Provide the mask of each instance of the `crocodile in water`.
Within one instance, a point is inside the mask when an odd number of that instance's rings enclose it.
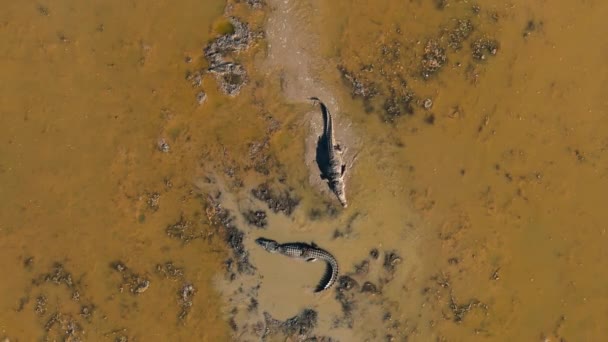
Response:
[[[273,240],[262,238],[256,239],[256,243],[270,253],[277,253],[294,258],[303,260],[309,262],[313,262],[319,260],[325,261],[327,265],[326,271],[323,277],[317,286],[314,292],[320,292],[329,289],[336,281],[338,277],[338,264],[335,258],[328,252],[320,248],[313,244],[299,243],[288,243],[280,244]]]

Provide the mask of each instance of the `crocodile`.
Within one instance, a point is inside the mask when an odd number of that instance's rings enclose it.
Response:
[[[325,144],[327,148],[327,164],[322,169],[321,179],[327,179],[329,187],[337,197],[343,207],[347,207],[344,177],[346,170],[346,164],[343,163],[342,159],[342,155],[344,151],[340,145],[336,144],[334,136],[333,120],[330,112],[324,103],[316,97],[311,97],[310,100],[320,104],[321,110],[326,120],[323,135],[320,141],[325,140]]]
[[[318,260],[322,260],[326,262],[327,267],[324,275],[316,287],[314,292],[317,293],[329,289],[337,281],[339,270],[337,260],[328,252],[320,248],[313,243],[309,244],[297,242],[280,244],[276,241],[264,238],[259,238],[254,241],[267,251],[271,253],[278,253],[293,258],[303,260],[307,262],[314,262]]]

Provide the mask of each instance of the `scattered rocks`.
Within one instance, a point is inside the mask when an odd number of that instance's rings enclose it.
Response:
[[[486,59],[488,54],[492,55],[496,55],[498,48],[498,44],[496,40],[485,38],[481,38],[474,41],[471,45],[472,55],[475,60],[481,61]]]
[[[51,282],[57,285],[65,284],[64,285],[69,288],[72,288],[74,285],[71,274],[65,270],[63,265],[59,263],[54,263],[51,272],[47,274],[43,275],[43,280],[47,282]]]
[[[203,91],[199,91],[196,95],[196,99],[198,104],[201,105],[205,102],[206,102],[207,98],[207,94]]]
[[[224,234],[224,238],[230,249],[232,250],[234,259],[235,259],[238,273],[247,274],[253,274],[256,268],[249,262],[249,253],[245,248],[243,243],[244,233],[234,225],[234,219],[230,212],[219,203],[219,194],[218,197],[207,196],[206,209],[207,215],[211,224],[214,226],[222,229]],[[227,260],[226,264],[229,272],[234,272],[231,267],[235,263],[231,260]],[[234,278],[234,274],[229,277]]]
[[[289,217],[295,208],[296,208],[301,200],[294,194],[292,189],[280,191],[272,190],[268,184],[269,183],[263,183],[251,191],[252,195],[257,199],[266,203],[271,210],[275,213],[281,212]]]
[[[428,79],[442,67],[447,61],[447,56],[444,48],[440,45],[438,40],[432,39],[427,41],[425,45],[423,57],[421,64],[421,74],[424,79]]]
[[[177,317],[181,320],[184,320],[188,315],[190,311],[193,304],[193,298],[196,293],[196,289],[191,283],[186,283],[182,285],[179,291],[179,295],[180,311]]]
[[[34,309],[35,313],[39,316],[41,316],[45,314],[47,310],[46,308],[47,300],[46,296],[42,295],[41,295],[36,298],[36,304]]]
[[[268,177],[272,169],[275,169],[280,165],[276,159],[269,151],[269,137],[277,130],[280,125],[277,121],[272,118],[267,119],[269,122],[269,126],[265,137],[261,140],[249,143],[249,158],[251,162],[251,167],[257,172]]]
[[[266,228],[267,224],[268,224],[267,219],[267,215],[265,211],[261,210],[248,210],[247,212],[243,213],[243,215],[246,220],[249,224],[259,228]]]
[[[231,32],[217,38],[204,48],[204,55],[209,64],[208,71],[215,75],[220,89],[229,96],[233,96],[237,95],[248,80],[246,71],[241,65],[228,60],[229,55],[235,54],[248,48],[257,36],[249,29],[248,25],[242,22],[235,17],[229,17],[232,28]]]
[[[200,87],[202,84],[202,73],[199,71],[192,72],[188,71],[186,74],[186,80],[191,82],[192,87],[197,88],[195,87]]]
[[[449,307],[453,315],[452,320],[457,323],[462,322],[467,314],[474,308],[481,307],[487,310],[487,306],[484,305],[479,301],[475,299],[471,299],[468,303],[459,305],[456,301],[453,295],[450,295],[450,300]]]
[[[395,252],[397,251],[390,251],[385,253],[385,256],[383,266],[389,273],[393,273],[395,271],[396,265],[400,264],[402,261],[401,257]]]
[[[156,211],[159,209],[160,195],[158,192],[154,192],[149,194],[146,202],[148,206],[152,211]]]
[[[150,280],[145,277],[138,274],[132,271],[123,263],[119,261],[117,261],[110,264],[110,267],[122,275],[122,282],[118,289],[122,293],[127,286],[132,295],[138,295],[143,293],[149,288],[151,284]]]
[[[389,122],[393,122],[396,118],[400,116],[404,113],[411,115],[414,113],[414,109],[412,103],[415,99],[415,94],[412,92],[405,89],[400,89],[399,93],[394,89],[390,89],[390,95],[386,98],[384,103],[383,108],[385,112],[385,119]]]
[[[353,328],[354,322],[353,313],[356,307],[355,302],[355,293],[359,286],[356,280],[349,276],[341,276],[338,280],[338,284],[336,288],[336,294],[335,299],[341,304],[343,316],[341,319],[335,321],[333,325],[340,326],[344,326],[349,328]]]
[[[454,28],[449,32],[448,37],[448,46],[454,50],[459,50],[462,48],[462,44],[470,35],[474,29],[473,25],[471,21],[467,19],[458,19]]]
[[[45,324],[44,328],[46,332],[43,340],[48,341],[46,340],[80,341],[83,333],[83,330],[79,323],[72,318],[69,314],[64,314],[59,312],[55,312],[50,317]]]
[[[167,262],[163,264],[157,264],[156,267],[156,271],[165,278],[174,280],[182,278],[184,274],[183,268],[178,267],[173,264],[173,262]]]
[[[298,341],[316,341],[317,337],[312,334],[317,324],[317,312],[311,309],[305,309],[297,315],[284,321],[280,321],[273,318],[268,312],[264,312],[265,325],[266,327],[262,339],[280,333],[290,340],[294,338]]]
[[[165,231],[168,236],[172,238],[178,239],[185,243],[187,243],[195,239],[203,237],[202,233],[191,221],[187,220],[183,217],[180,217],[179,221],[166,227]]]
[[[372,98],[378,94],[378,90],[373,82],[366,82],[362,81],[356,77],[353,73],[349,72],[344,66],[338,64],[338,69],[341,73],[342,77],[352,88],[352,97],[360,97],[364,99],[368,100]]]
[[[246,23],[244,23],[235,17],[230,17],[229,19],[232,27],[231,32],[216,38],[210,44],[204,48],[204,54],[206,58],[210,63],[210,67],[213,68],[223,63],[225,57],[226,57],[231,53],[239,52],[247,49],[255,38],[255,36]]]
[[[216,67],[213,67],[209,69],[210,72],[216,75],[216,78],[219,84],[219,88],[226,94],[230,96],[234,96],[238,94],[243,86],[248,82],[247,74],[245,70],[242,65],[230,62],[226,62]]]

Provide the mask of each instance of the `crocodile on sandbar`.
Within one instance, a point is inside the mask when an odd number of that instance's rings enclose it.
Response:
[[[254,241],[267,251],[271,253],[278,253],[293,258],[303,260],[307,262],[313,262],[319,260],[325,261],[327,266],[326,271],[320,282],[318,284],[314,292],[321,292],[330,288],[336,281],[338,277],[338,264],[336,259],[328,252],[320,248],[314,244],[298,243],[300,242],[280,244],[276,241],[264,238],[259,238]]]
[[[321,144],[323,139],[327,148],[326,165],[320,165],[321,169],[321,179],[327,179],[330,189],[334,192],[343,207],[347,207],[347,203],[345,189],[344,177],[346,170],[346,164],[343,163],[342,158],[343,148],[335,142],[332,116],[325,104],[316,97],[311,97],[310,100],[319,103],[324,117],[324,131],[319,143]]]

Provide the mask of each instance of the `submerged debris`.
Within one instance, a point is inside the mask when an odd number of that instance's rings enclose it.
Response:
[[[122,275],[122,282],[119,287],[119,291],[122,293],[126,286],[133,295],[137,295],[143,293],[149,288],[151,284],[150,280],[146,277],[140,275],[130,270],[122,261],[117,261],[110,264],[110,267]]]
[[[159,209],[160,199],[160,195],[158,192],[154,192],[149,194],[148,193],[148,197],[146,201],[147,204],[149,209],[153,210],[151,211],[156,211]]]
[[[42,276],[42,279],[47,282],[51,282],[58,285],[63,284],[69,288],[73,288],[74,284],[71,274],[65,270],[63,265],[59,263],[53,263],[53,267],[51,272]]]
[[[471,44],[472,54],[473,58],[479,61],[487,59],[487,54],[493,55],[497,54],[498,47],[498,43],[496,40],[485,38],[481,38],[476,40]]]
[[[267,215],[265,211],[261,210],[248,210],[247,212],[243,213],[243,215],[246,220],[249,224],[259,228],[266,228],[267,224],[268,224],[267,219]]]
[[[356,307],[355,302],[355,293],[358,288],[359,290],[359,285],[356,280],[349,276],[341,276],[338,280],[338,284],[336,288],[336,294],[335,299],[341,304],[343,316],[342,318],[336,320],[334,323],[335,326],[344,326],[348,328],[353,328],[354,322],[353,313]]]
[[[187,243],[195,239],[203,237],[202,231],[199,231],[191,221],[187,220],[183,217],[181,217],[177,222],[166,227],[165,231],[168,236],[172,238],[178,239],[185,243]]]
[[[411,115],[415,112],[412,104],[415,99],[415,95],[413,92],[403,89],[401,89],[399,93],[394,89],[390,89],[390,94],[385,100],[383,108],[384,108],[386,121],[393,122],[396,118],[400,116],[404,113]]]
[[[41,316],[45,314],[47,309],[46,308],[47,300],[46,296],[42,295],[36,298],[36,304],[34,309],[35,313],[39,316]]]
[[[317,312],[311,309],[305,309],[297,315],[284,321],[280,321],[273,318],[268,312],[264,312],[264,316],[266,328],[262,337],[263,338],[281,333],[288,339],[295,338],[299,341],[316,341],[317,337],[313,335],[313,331],[317,324]]]
[[[392,273],[395,271],[396,265],[398,265],[402,260],[400,256],[395,252],[397,251],[390,251],[385,253],[385,256],[383,266],[388,272]]]
[[[422,62],[422,67],[421,74],[424,79],[428,79],[435,73],[445,64],[447,60],[447,56],[444,48],[440,46],[439,41],[432,39],[427,42],[425,46],[424,51]]]
[[[358,78],[353,73],[349,71],[343,65],[338,65],[338,69],[340,72],[344,80],[350,84],[352,88],[352,97],[361,97],[366,100],[372,98],[378,94],[377,86],[372,82],[366,82],[362,81]]]
[[[474,27],[471,21],[467,19],[459,19],[456,24],[453,30],[450,31],[448,35],[448,46],[454,50],[459,50],[462,48],[462,44],[470,35],[473,31]]]
[[[236,260],[237,272],[245,274],[253,274],[256,268],[249,262],[249,253],[245,248],[243,243],[244,233],[235,226],[233,215],[219,203],[218,199],[211,196],[207,196],[206,206],[207,204],[206,212],[210,222],[214,226],[223,230],[224,238],[230,249],[232,250],[234,259]],[[226,264],[229,272],[232,272],[233,261],[229,260]],[[234,278],[234,274],[229,277]]]
[[[180,288],[179,293],[180,312],[177,317],[181,320],[184,320],[188,315],[190,311],[193,304],[192,300],[196,293],[196,289],[191,283],[186,283]]]
[[[207,99],[207,94],[203,91],[199,91],[196,96],[197,103],[200,105],[202,105]]]
[[[156,267],[156,271],[161,275],[167,279],[173,279],[173,280],[181,278],[185,275],[184,274],[183,268],[178,267],[173,264],[174,263],[169,261],[163,264],[157,264]]]
[[[257,199],[266,203],[271,210],[276,213],[281,212],[288,216],[292,214],[293,210],[298,206],[300,199],[294,194],[292,190],[273,191],[267,183],[262,183],[256,188],[252,190],[252,195]]]

